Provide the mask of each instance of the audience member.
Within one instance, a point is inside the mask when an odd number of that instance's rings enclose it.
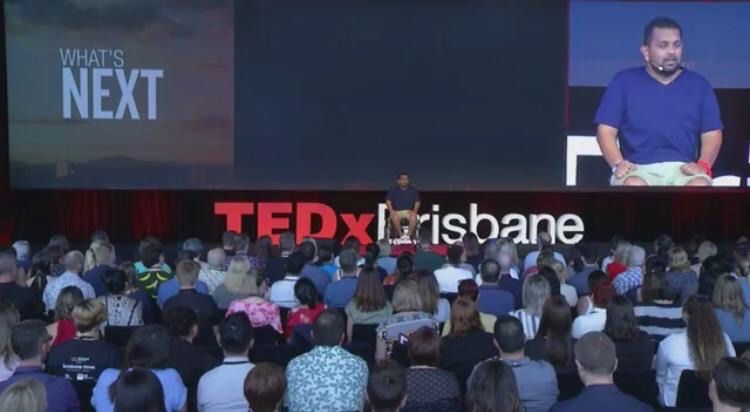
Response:
[[[573,308],[577,306],[578,296],[576,289],[572,286],[566,283],[567,273],[566,267],[562,262],[555,260],[548,266],[554,270],[557,276],[557,279],[560,285],[560,293],[565,299],[568,305]]]
[[[87,253],[87,258],[91,254],[94,266],[84,271],[83,280],[87,282],[92,286],[97,297],[106,294],[107,290],[103,280],[103,274],[114,265],[116,259],[114,246],[107,242],[95,241]]]
[[[339,257],[340,259],[340,269],[336,275],[336,280],[327,286],[324,297],[324,303],[329,307],[344,309],[352,299],[355,293],[357,286],[357,278],[359,271],[357,264],[358,257],[357,252],[353,249],[343,249]]]
[[[575,370],[573,347],[575,341],[572,337],[571,332],[572,327],[571,312],[563,296],[552,296],[545,302],[537,334],[533,339],[526,342],[525,349],[527,356],[535,360],[543,360],[549,362],[555,369],[559,373],[571,372]]]
[[[396,270],[396,258],[391,255],[391,246],[389,240],[384,238],[377,241],[377,246],[379,247],[380,251],[376,261],[377,266],[383,269],[387,274],[393,274]]]
[[[316,288],[318,294],[322,296],[325,294],[327,287],[331,281],[331,278],[325,270],[315,264],[315,260],[317,257],[317,245],[314,239],[308,238],[301,243],[297,248],[301,252],[305,259],[305,264],[301,272],[301,276],[312,281]]]
[[[294,292],[294,286],[301,276],[301,272],[306,262],[304,257],[301,252],[293,252],[286,257],[286,275],[280,280],[273,283],[270,292],[270,301],[282,308],[292,308],[297,304]]]
[[[143,324],[149,324],[155,322],[155,303],[145,291],[138,289],[137,284],[137,272],[133,263],[128,261],[122,263],[117,267],[124,272],[126,276],[126,285],[124,294],[129,297],[139,302],[141,308]]]
[[[314,322],[312,334],[315,346],[310,352],[299,356],[290,362],[286,371],[288,385],[286,397],[286,404],[290,412],[334,410],[341,411],[361,411],[368,372],[366,361],[349,353],[340,346],[345,338],[345,321],[343,316],[337,309],[327,309],[319,315]]]
[[[296,283],[294,289],[295,295],[299,304],[289,311],[284,329],[284,333],[287,339],[291,342],[293,337],[294,328],[299,325],[312,325],[317,315],[327,308],[321,301],[320,303],[320,296],[314,283],[308,277],[302,277]]]
[[[555,259],[565,264],[565,259],[560,253],[556,252],[552,249],[552,238],[548,232],[538,232],[536,245],[537,243],[538,250],[530,252],[527,254],[524,260],[524,265],[523,269],[525,273],[537,266],[538,256],[543,250],[547,249],[553,252]]]
[[[115,384],[112,385],[111,394],[114,404],[114,410],[118,412],[168,412],[169,410],[165,408],[165,395],[163,386],[158,377],[155,373],[147,369],[137,367],[123,372],[118,378]]]
[[[64,378],[51,375],[44,372],[44,361],[50,349],[51,340],[43,322],[39,320],[25,320],[13,326],[11,332],[11,340],[12,350],[19,359],[18,365],[10,378],[0,383],[0,393],[17,382],[32,379],[42,384],[46,390],[47,412],[77,412],[80,407],[79,400],[72,384]]]
[[[224,353],[224,359],[222,364],[209,371],[200,378],[197,395],[199,411],[247,411],[249,406],[247,400],[244,396],[244,380],[254,366],[249,360],[248,356],[253,343],[253,329],[247,317],[242,313],[237,313],[226,318],[221,325],[219,334],[222,348]]]
[[[474,304],[476,310],[479,310],[477,306],[477,302],[479,295],[479,288],[473,279],[460,281],[457,298],[463,297],[471,300]],[[482,329],[486,332],[492,333],[497,316],[486,313],[482,313],[481,310],[478,314]],[[449,317],[446,321],[442,329],[442,336],[449,336],[451,329],[451,320]]]
[[[688,298],[696,294],[698,290],[698,277],[696,273],[691,270],[690,263],[687,253],[684,248],[677,246],[669,250],[669,270],[666,275],[666,285],[670,288],[678,295],[680,303],[685,303]]]
[[[425,271],[421,271],[417,273],[417,283],[418,291],[422,299],[422,311],[426,313],[431,313],[439,323],[444,323],[450,318],[450,302],[445,298],[441,297],[437,280],[432,272]],[[472,278],[470,276],[467,280]]]
[[[408,393],[405,409],[420,411],[436,410],[445,411],[460,411],[461,395],[458,382],[456,376],[450,371],[438,368],[441,357],[441,342],[440,338],[434,329],[429,327],[422,327],[413,332],[409,337],[408,344],[408,354],[411,365],[406,374]]]
[[[647,412],[654,411],[651,407],[621,392],[614,383],[613,375],[618,366],[615,345],[606,335],[600,332],[589,332],[580,338],[575,345],[575,356],[578,373],[585,386],[584,390],[575,398],[555,404],[550,412],[608,411],[615,412]]]
[[[479,295],[477,299],[477,307],[480,312],[498,316],[506,314],[521,306],[521,301],[516,302],[516,298],[512,292],[504,288],[499,285],[501,270],[500,264],[496,260],[489,259],[482,262],[480,268],[480,274],[482,283],[479,287]],[[520,285],[520,281],[510,278],[510,279]],[[510,275],[502,275],[504,278]]]
[[[575,268],[574,273],[571,277],[568,278],[567,283],[575,288],[578,295],[581,296],[590,294],[591,292],[588,286],[588,282],[589,274],[599,269],[596,260],[595,248],[588,244],[579,243],[575,246],[580,256],[580,266]]]
[[[461,280],[473,278],[472,272],[460,266],[463,264],[463,255],[464,251],[462,245],[454,244],[448,247],[447,262],[443,267],[434,271],[434,276],[436,277],[440,293],[457,293],[458,284]]]
[[[624,295],[631,290],[638,288],[643,284],[643,268],[645,261],[645,250],[639,246],[635,245],[628,250],[626,261],[627,263],[627,269],[614,278],[612,282],[616,294],[620,295]]]
[[[161,242],[154,238],[146,238],[140,242],[139,249],[139,255],[141,260],[135,263],[135,267],[137,272],[137,287],[141,290],[149,294],[152,300],[157,301],[158,293],[161,285],[169,280],[173,277],[171,269],[163,260],[162,249]]]
[[[48,333],[52,340],[52,347],[59,345],[73,338],[76,333],[76,328],[72,316],[73,308],[84,300],[83,294],[79,288],[75,286],[69,286],[62,289],[58,295],[56,304],[54,308],[55,321],[47,326]]]
[[[83,266],[83,255],[77,251],[71,251],[66,254],[63,261],[65,272],[54,278],[48,283],[44,290],[43,296],[43,300],[47,311],[54,310],[58,297],[63,289],[70,286],[75,286],[82,292],[83,298],[88,299],[95,298],[95,293],[93,287],[79,276]]]
[[[216,341],[214,328],[219,323],[220,315],[217,305],[209,294],[199,293],[196,289],[196,283],[200,267],[197,262],[190,260],[183,260],[177,264],[175,280],[176,278],[180,285],[180,290],[176,295],[170,298],[164,303],[163,307],[165,311],[177,307],[185,307],[193,309],[197,313],[198,321],[198,334],[193,342],[199,346],[216,347]]]
[[[23,287],[18,284],[17,267],[17,263],[16,258],[7,253],[0,253],[0,301],[6,302],[12,304],[19,312],[21,319],[41,318],[44,311],[42,301],[37,293],[31,288]]]
[[[114,268],[107,267],[105,271],[100,274],[103,283],[108,293],[98,298],[105,305],[107,319],[106,320],[107,326],[137,326],[143,324],[143,307],[140,301],[130,297],[127,294],[128,281],[126,273],[122,270]]]
[[[466,412],[524,412],[525,410],[520,398],[516,377],[511,367],[505,362],[499,359],[489,359],[478,364],[467,383]]]
[[[605,267],[604,271],[607,273],[609,281],[611,282],[621,273],[627,270],[627,257],[632,244],[624,240],[620,240],[617,244],[614,252],[612,261]]]
[[[46,412],[47,408],[47,396],[45,386],[37,380],[33,379],[20,380],[6,388],[0,395],[0,411]]]
[[[605,325],[607,316],[606,308],[610,300],[614,295],[614,289],[608,279],[598,283],[592,287],[592,304],[587,314],[579,315],[574,321],[572,327],[572,334],[573,338],[578,339],[586,333],[594,331],[602,331]]]
[[[420,228],[418,235],[418,240],[417,251],[414,256],[414,270],[418,271],[423,270],[434,271],[441,268],[445,263],[445,258],[441,255],[433,250],[432,241],[432,231],[427,224]]]
[[[354,296],[345,309],[347,317],[347,336],[351,339],[353,334],[354,325],[378,325],[393,314],[393,307],[387,297],[379,276],[376,272],[369,270],[365,270],[360,273],[358,280],[357,287]]]
[[[713,412],[742,412],[747,411],[750,406],[750,361],[744,359],[740,359],[725,357],[718,362],[712,373],[712,378],[709,388],[709,397],[713,404]]]
[[[660,270],[646,272],[644,287],[639,290],[639,302],[633,307],[637,322],[641,330],[649,335],[651,339],[658,343],[667,336],[673,333],[678,332],[685,328],[685,324],[682,314],[682,305],[676,301],[676,294],[666,285],[665,272]]]
[[[256,272],[252,271],[256,276],[250,276],[251,273],[249,262],[245,256],[234,256],[230,260],[226,275],[223,283],[216,287],[212,295],[218,307],[225,311],[233,301],[243,299],[248,297],[258,289]]]
[[[651,369],[655,350],[653,342],[647,334],[639,329],[632,303],[626,298],[622,296],[616,296],[608,303],[604,332],[615,344],[619,370],[628,371],[643,371]]]
[[[99,412],[111,412],[115,410],[114,402],[119,399],[123,403],[126,399],[117,396],[117,390],[118,378],[134,368],[146,368],[155,374],[163,389],[163,398],[166,411],[182,411],[187,409],[187,390],[179,374],[176,370],[167,367],[169,360],[170,337],[168,331],[162,325],[148,325],[136,329],[130,338],[125,350],[125,356],[122,369],[107,369],[102,372],[93,390],[91,405]]]
[[[524,279],[523,290],[523,308],[509,313],[519,319],[523,326],[524,333],[527,339],[533,339],[537,333],[544,303],[551,296],[551,292],[549,283],[544,277],[537,275],[530,275]]]
[[[244,395],[252,412],[280,412],[282,409],[284,396],[286,391],[287,383],[285,372],[283,368],[277,365],[270,363],[259,363],[249,372],[244,380]]]
[[[8,303],[0,301],[0,383],[6,380],[12,375],[19,363],[19,358],[13,351],[12,347],[11,334],[12,328],[21,320],[18,312],[15,308],[12,303]]]
[[[207,267],[201,269],[198,280],[203,282],[208,286],[209,294],[213,294],[215,290],[219,285],[223,284],[226,276],[226,254],[222,248],[215,248],[210,250],[207,255]]]
[[[750,342],[750,310],[745,300],[743,292],[738,279],[730,274],[724,274],[718,278],[713,291],[712,300],[716,313],[718,319],[725,334],[734,342]]]
[[[407,376],[404,369],[398,363],[391,361],[385,361],[376,365],[370,373],[367,384],[366,395],[370,412],[398,412],[402,410],[408,398],[407,391]]]
[[[670,335],[660,343],[654,364],[656,371],[656,378],[660,393],[659,400],[662,406],[675,407],[677,388],[682,371],[688,369],[696,370],[699,374],[706,376],[713,369],[721,358],[728,355],[735,356],[735,350],[728,336],[724,334],[710,302],[707,298],[700,296],[691,296],[683,306],[683,316],[687,325],[687,329]]]
[[[247,297],[231,302],[226,312],[227,316],[237,313],[244,313],[255,328],[270,326],[279,334],[283,333],[283,326],[281,320],[280,309],[278,305],[270,301],[265,299],[268,289],[266,283],[259,278],[256,271],[252,270],[246,275],[247,283],[243,288],[247,294]]]

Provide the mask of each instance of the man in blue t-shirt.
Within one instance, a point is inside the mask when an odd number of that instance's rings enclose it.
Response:
[[[418,190],[410,184],[408,173],[402,172],[398,176],[396,185],[390,188],[386,197],[386,202],[389,212],[392,230],[396,237],[401,237],[401,219],[408,219],[409,223],[409,227],[408,234],[409,238],[413,238],[416,229],[419,209],[420,205],[420,198]]]
[[[680,25],[672,19],[661,17],[651,21],[645,28],[643,44],[640,49],[646,64],[642,67],[627,69],[617,73],[607,88],[596,114],[597,140],[605,159],[612,168],[611,186],[711,186],[712,166],[718,155],[722,141],[722,124],[717,100],[711,85],[704,77],[681,66],[683,49]]]

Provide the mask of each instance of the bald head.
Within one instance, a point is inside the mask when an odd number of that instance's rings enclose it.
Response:
[[[84,261],[84,255],[79,251],[75,250],[69,252],[65,255],[63,260],[63,264],[66,270],[71,272],[78,273],[82,270],[83,265]]]
[[[220,270],[224,267],[225,259],[225,255],[226,257],[225,251],[221,248],[214,248],[209,251],[207,255],[207,262],[210,268],[214,270]]]

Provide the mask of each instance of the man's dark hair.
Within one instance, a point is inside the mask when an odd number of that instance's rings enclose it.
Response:
[[[315,246],[312,242],[306,241],[298,245],[297,250],[304,256],[306,263],[312,262],[315,257]]]
[[[42,345],[49,340],[50,337],[47,331],[45,323],[40,320],[25,320],[14,325],[11,330],[11,346],[14,353],[23,361],[39,356]]]
[[[171,336],[176,337],[185,337],[189,335],[192,328],[198,324],[198,318],[195,310],[187,307],[174,307],[165,311],[163,315],[163,323],[167,328]]]
[[[324,242],[318,245],[318,263],[323,264],[328,263],[332,261],[334,257],[333,250],[332,246]]]
[[[229,354],[244,354],[249,348],[253,339],[253,328],[247,316],[244,312],[238,312],[227,317],[221,324],[219,328],[221,346],[224,351]]]
[[[313,339],[315,344],[319,346],[336,346],[340,344],[346,327],[345,319],[339,310],[333,308],[329,308],[319,314],[316,318],[313,324]]]
[[[401,171],[403,172],[399,172],[399,175],[398,173],[397,178],[400,178],[402,176],[407,176],[408,178],[409,174],[407,172]]]
[[[750,361],[744,359],[728,357],[723,357],[717,364],[713,371],[713,379],[715,383],[717,396],[720,401],[733,407],[746,408],[750,407]]]
[[[234,247],[234,240],[237,235],[237,232],[233,231],[229,230],[231,231],[225,231],[222,235],[222,246],[229,246]]]
[[[671,18],[667,17],[657,17],[650,21],[646,26],[644,32],[643,45],[649,45],[652,39],[654,29],[659,28],[677,29],[680,33],[680,38],[682,35],[682,31],[681,27],[677,21]]]
[[[412,256],[406,253],[404,253],[397,258],[396,265],[398,273],[402,276],[406,276],[413,272],[414,268],[414,262]]]
[[[318,292],[313,282],[309,278],[302,277],[295,282],[294,289],[294,293],[297,300],[303,305],[305,305],[311,308],[315,306],[319,303],[319,297]]]
[[[499,262],[493,259],[487,259],[482,262],[480,269],[480,275],[483,283],[497,283],[499,279],[500,275],[500,267]]]
[[[291,274],[295,275],[299,275],[302,271],[306,263],[306,259],[303,253],[299,251],[295,251],[288,256],[286,263],[286,271]]]
[[[116,268],[107,268],[102,275],[102,281],[107,290],[112,294],[120,294],[124,292],[128,284],[128,280],[127,275],[123,270]]]
[[[575,358],[580,364],[582,368],[588,372],[598,376],[605,376],[613,374],[616,366],[616,352],[614,342],[605,334],[601,332],[589,332],[582,336],[576,343],[574,348]]]
[[[147,269],[153,266],[157,263],[162,252],[162,249],[160,244],[153,242],[149,242],[140,249],[140,257],[143,264]]]
[[[407,392],[407,385],[406,370],[395,361],[387,360],[374,366],[369,376],[367,386],[367,394],[370,407],[373,412],[394,412],[398,410],[402,403]]]
[[[494,327],[494,331],[495,339],[501,351],[508,353],[518,352],[524,348],[525,340],[525,336],[522,323],[518,318],[508,315],[503,315],[498,317]]]
[[[244,251],[247,250],[248,246],[249,246],[250,242],[249,236],[246,234],[238,234],[238,235],[234,237],[234,243],[233,247],[236,252]]]
[[[448,247],[447,255],[449,263],[453,265],[460,265],[463,253],[464,250],[462,246],[457,244],[453,244]]]
[[[169,333],[164,326],[155,324],[140,327],[134,331],[130,338],[126,347],[124,368],[141,367],[149,369],[161,369],[166,368],[169,357],[169,350],[170,338]]]

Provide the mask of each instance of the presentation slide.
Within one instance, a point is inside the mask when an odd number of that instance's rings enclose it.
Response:
[[[225,0],[58,2],[27,0],[4,3],[8,97],[10,184],[15,189],[77,188],[148,189],[334,190],[383,190],[394,182],[397,173],[407,172],[419,189],[469,191],[610,190],[611,171],[596,142],[595,113],[610,81],[619,71],[645,66],[640,51],[645,25],[656,16],[670,16],[683,26],[683,67],[708,79],[718,100],[724,138],[714,169],[714,186],[747,187],[750,174],[750,72],[750,41],[750,2],[541,0],[537,1],[495,0],[385,0]]]

